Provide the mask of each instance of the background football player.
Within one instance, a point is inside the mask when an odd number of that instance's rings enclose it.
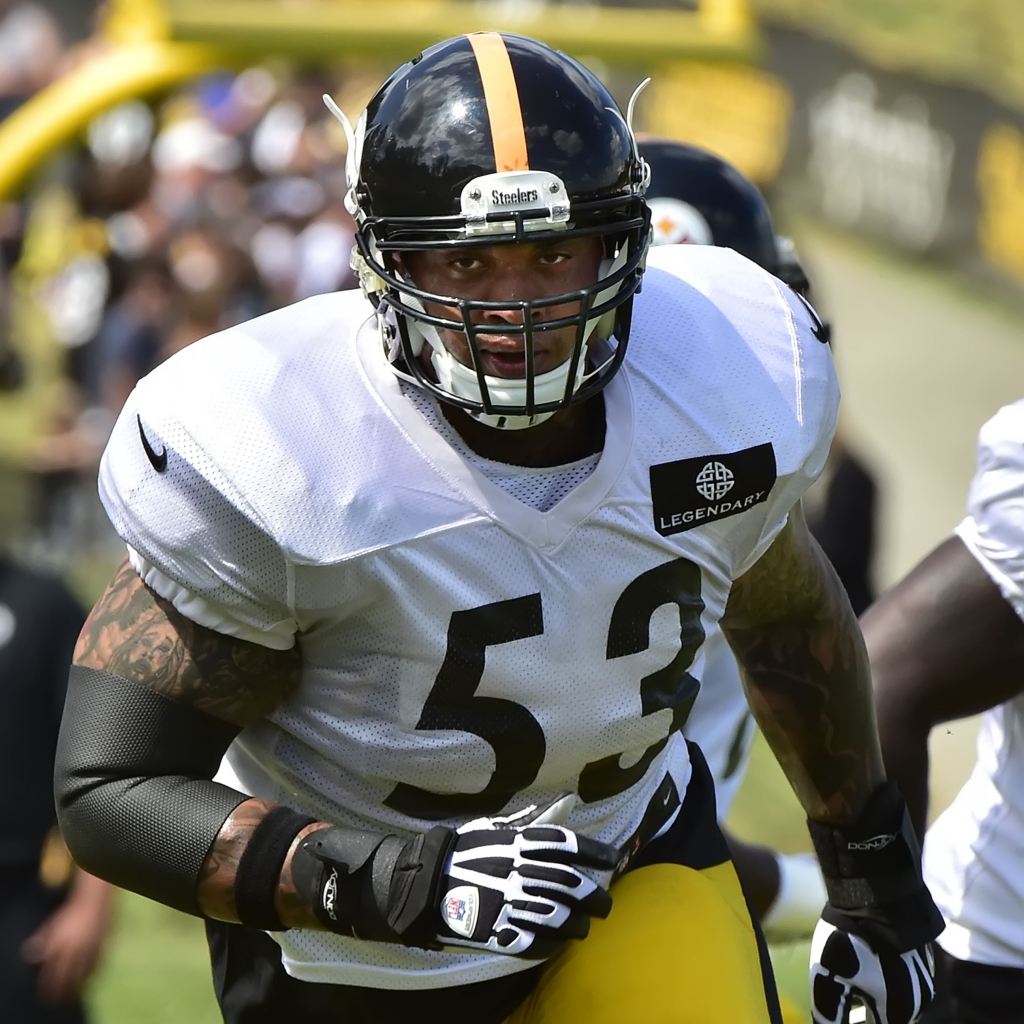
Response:
[[[701,753],[679,733],[701,684],[704,638],[723,628],[745,671],[753,710],[807,811],[831,898],[816,936],[816,1019],[840,1021],[855,991],[892,1022],[912,1021],[931,996],[927,944],[942,924],[924,886],[902,799],[881,770],[865,650],[846,594],[806,530],[797,502],[826,459],[839,397],[829,352],[807,307],[764,271],[728,250],[688,245],[648,252],[647,169],[615,101],[583,67],[531,39],[484,32],[442,42],[393,73],[349,135],[348,168],[362,291],[318,297],[194,344],[139,384],[116,425],[101,469],[101,497],[130,554],[90,616],[76,652],[56,771],[62,825],[75,857],[92,872],[207,919],[218,995],[227,1020],[281,1021],[315,1013],[375,1022],[456,1014],[467,1021],[778,1020],[770,971],[715,820],[713,786]],[[228,747],[228,769],[210,780]]]
[[[923,831],[927,812],[929,731],[940,723],[985,711],[978,742],[978,759],[972,774],[951,805],[928,830],[925,846],[925,875],[948,924],[938,941],[947,989],[927,1020],[936,1024],[1010,1024],[1024,1015],[1024,724],[1024,464],[1024,400],[1001,409],[980,431],[976,473],[970,488],[966,518],[946,540],[864,615],[864,628],[875,677],[880,732],[887,771],[903,786],[915,826]]]

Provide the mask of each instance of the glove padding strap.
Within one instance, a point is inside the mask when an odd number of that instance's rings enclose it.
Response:
[[[609,895],[580,869],[612,871],[619,857],[615,848],[578,835],[558,823],[570,813],[575,799],[567,793],[543,808],[532,807],[506,818],[476,819],[456,831],[439,826],[411,839],[332,826],[312,833],[301,841],[292,860],[292,875],[299,892],[308,900],[320,922],[331,931],[361,938],[435,949],[453,945],[533,959],[549,957],[566,939],[586,936],[591,916],[606,917],[612,903]]]
[[[936,938],[945,925],[922,880],[920,847],[901,793],[893,782],[885,782],[874,792],[856,821],[838,827],[809,820],[808,827],[823,874],[829,901],[821,917],[842,930],[879,940],[903,953]]]
[[[365,939],[440,949],[441,945],[432,933],[436,909],[433,897],[444,864],[455,837],[454,831],[439,826],[410,840],[393,835],[333,826],[310,833],[299,845],[292,860],[292,876],[299,892],[304,895],[325,928],[334,932]]]

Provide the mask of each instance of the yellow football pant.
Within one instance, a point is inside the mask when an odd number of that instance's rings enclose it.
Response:
[[[729,861],[701,871],[672,864],[655,864],[627,873],[612,886],[614,905],[608,920],[594,920],[588,938],[572,943],[544,972],[532,995],[507,1019],[506,1024],[770,1024],[757,940],[734,868]]]

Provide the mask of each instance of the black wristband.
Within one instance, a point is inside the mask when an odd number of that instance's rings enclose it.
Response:
[[[831,905],[842,911],[883,906],[897,902],[919,890],[923,885],[920,866],[920,848],[902,797],[894,783],[886,781],[875,791],[856,820],[839,827],[808,820],[808,827],[824,878]]]
[[[920,865],[920,847],[902,797],[894,783],[886,782],[874,792],[857,820],[838,827],[808,820],[809,831],[821,866],[829,901],[822,914],[825,921],[871,941],[882,942],[902,952],[932,941],[944,928],[943,920],[924,883]]]
[[[271,810],[256,827],[242,854],[236,874],[234,888],[235,905],[241,923],[248,927],[269,931],[283,930],[287,927],[281,922],[275,906],[275,898],[281,870],[290,848],[298,833],[318,819],[279,805]]]

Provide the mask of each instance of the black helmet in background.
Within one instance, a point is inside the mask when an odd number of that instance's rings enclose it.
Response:
[[[709,244],[733,249],[782,280],[807,303],[809,299],[810,284],[791,239],[776,235],[767,203],[755,185],[727,161],[694,146],[674,141],[642,138],[638,144],[640,155],[651,167],[651,180],[646,194],[652,220],[652,245]],[[812,310],[824,340],[830,340],[832,327]]]
[[[726,161],[696,147],[678,142],[656,139],[642,139],[639,143],[640,152],[651,168],[651,182],[646,193],[651,211],[655,245],[680,243],[707,244],[731,248],[775,275],[779,264],[775,233],[767,204],[754,184]]]
[[[727,161],[694,146],[679,142],[657,139],[640,139],[639,151],[651,168],[652,180],[647,192],[648,204],[652,211],[653,244],[711,244],[733,249],[778,277],[800,294],[806,295],[809,285],[791,240],[775,234],[767,203],[755,185]]]

